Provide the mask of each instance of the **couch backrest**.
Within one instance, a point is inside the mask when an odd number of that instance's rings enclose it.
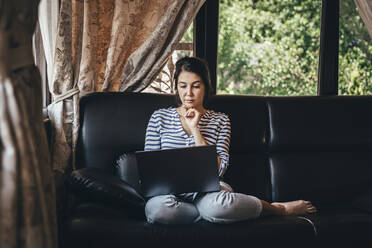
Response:
[[[104,169],[113,173],[114,171],[114,164],[117,159],[122,153],[132,151],[143,150],[147,124],[153,112],[157,109],[170,106],[176,104],[173,95],[167,95],[136,93],[125,93],[111,92],[109,93],[92,93],[81,98],[80,103],[80,126],[76,157],[77,161],[76,164],[77,168],[91,167]]]
[[[364,190],[371,189],[372,175],[372,116],[369,110],[372,109],[372,97],[347,97],[337,96],[335,97],[296,97],[274,98],[268,99],[268,107],[270,123],[269,152],[273,199],[275,201],[284,201],[294,199],[308,199],[320,205],[333,204],[350,201]]]
[[[231,138],[229,167],[226,173],[224,180],[230,184],[235,191],[253,195],[266,200],[271,200],[271,189],[269,161],[267,151],[267,138],[269,125],[268,118],[268,114],[265,97],[251,96],[227,95],[218,95],[211,98],[208,108],[228,114],[231,122],[232,133]]]
[[[372,175],[372,116],[368,113],[372,106],[372,97],[270,97],[218,95],[211,98],[208,108],[228,114],[231,120],[232,130],[230,157],[230,166],[225,176],[225,181],[232,185],[235,191],[253,195],[266,200],[284,201],[298,199],[308,199],[318,204],[337,203],[341,201],[347,201],[360,192],[371,187]],[[80,128],[77,149],[77,168],[91,167],[102,168],[112,173],[116,159],[124,152],[143,150],[146,127],[151,114],[157,109],[176,105],[174,95],[166,95],[142,93],[93,93],[81,98],[80,105]]]

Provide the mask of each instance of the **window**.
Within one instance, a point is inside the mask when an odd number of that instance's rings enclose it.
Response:
[[[363,21],[360,16],[355,4],[353,0],[340,0],[339,33],[339,73],[338,71],[339,84],[338,95],[361,95],[372,94],[372,45],[370,37]]]
[[[260,1],[220,0],[219,11],[219,24],[217,80],[217,93],[267,95],[317,95],[320,27],[321,0],[312,0],[296,1],[292,0],[282,1]]]
[[[194,54],[193,50],[194,42],[193,28],[194,24],[191,24],[187,31],[185,33],[178,45],[176,49],[173,53],[169,58],[166,64],[155,80],[144,90],[141,92],[164,93],[174,93],[173,76],[175,69],[175,63],[181,58],[185,56],[193,56]]]

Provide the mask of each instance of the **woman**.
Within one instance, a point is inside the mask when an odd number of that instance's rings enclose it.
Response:
[[[229,118],[226,114],[208,110],[205,107],[210,94],[211,87],[208,66],[203,60],[191,57],[184,57],[177,62],[174,77],[176,92],[176,97],[179,107],[175,108],[160,109],[154,112],[149,122],[146,133],[145,150],[153,150],[175,148],[189,146],[199,146],[211,144],[215,144],[217,148],[217,155],[219,175],[222,178],[228,166],[229,156],[230,134],[231,130]],[[227,223],[256,218],[262,215],[296,215],[316,212],[316,208],[308,201],[301,200],[281,203],[269,203],[252,196],[233,192],[232,188],[226,183],[221,181],[221,191],[210,193],[188,193],[177,195],[163,195],[154,197],[148,200],[145,211],[148,222],[166,224],[183,224],[196,222],[201,218],[211,222]]]

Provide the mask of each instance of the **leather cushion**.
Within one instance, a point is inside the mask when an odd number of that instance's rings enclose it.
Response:
[[[115,164],[116,175],[123,181],[129,184],[130,185],[139,192],[140,192],[140,187],[138,171],[136,158],[134,153],[123,153],[117,160]]]
[[[66,221],[66,236],[72,243],[65,247],[90,247],[189,247],[226,247],[240,247],[244,244],[250,244],[247,246],[268,247],[297,247],[300,242],[302,248],[316,239],[313,227],[309,222],[301,218],[294,216],[261,218],[234,223],[226,225],[220,225],[201,220],[191,225],[171,225],[151,224],[147,223],[145,219],[141,220],[133,218],[118,211],[114,211],[102,205],[84,204],[76,207],[74,212]],[[305,240],[307,244],[302,244]]]
[[[175,99],[173,95],[159,94],[132,93],[112,92],[98,92],[86,95],[80,99],[80,125],[76,156],[77,162],[76,166],[78,169],[87,167],[105,169],[113,173],[114,169],[113,165],[118,157],[125,152],[130,152],[143,150],[145,138],[146,128],[151,115],[156,109],[168,107],[175,105]]]
[[[354,199],[353,204],[354,207],[363,211],[367,212],[372,213],[372,192],[367,192],[369,193],[366,193],[359,195]]]
[[[215,111],[224,113],[229,116],[231,123],[231,138],[230,151],[231,153],[252,152],[266,152],[267,144],[266,136],[268,132],[268,115],[265,97],[251,96],[227,95],[217,95],[212,97],[211,97],[207,107]]]
[[[231,186],[235,192],[237,192],[255,196],[259,198],[267,201],[271,201],[271,191],[270,174],[269,161],[266,154],[254,153],[250,153],[235,153],[231,154],[228,168],[225,175],[223,180]]]
[[[337,206],[327,209],[321,209],[315,214],[304,215],[303,217],[309,220],[314,226],[317,233],[317,237],[319,245],[315,247],[369,247],[372,241],[371,231],[372,219],[372,215],[358,211],[352,208],[341,208]]]
[[[123,208],[131,213],[140,214],[144,214],[145,199],[131,186],[117,177],[109,174],[102,170],[94,168],[84,168],[72,172],[69,180],[68,181],[68,187],[69,191],[83,199],[92,202],[97,202],[101,204],[106,204],[117,207]]]
[[[360,96],[344,96],[326,97],[311,96],[307,97],[297,97],[271,98],[268,102],[268,106],[270,122],[270,150],[274,152],[315,151],[356,151],[360,150],[369,151],[372,149],[372,115],[365,111],[372,108],[372,98]]]
[[[349,203],[359,194],[371,188],[372,182],[372,166],[371,168],[372,159],[369,152],[301,152],[296,153],[283,153],[271,154],[270,160],[273,201],[286,201],[300,199],[310,200],[319,207],[336,203]]]

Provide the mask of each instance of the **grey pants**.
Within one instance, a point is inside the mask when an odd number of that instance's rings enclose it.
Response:
[[[172,224],[187,224],[196,222],[201,219],[216,223],[229,223],[256,218],[261,214],[262,208],[261,201],[256,197],[239,193],[235,193],[222,190],[222,191],[204,194],[191,193],[189,194],[182,194],[177,196],[171,195],[163,195],[150,198],[147,203],[145,209],[146,216],[149,223]]]

